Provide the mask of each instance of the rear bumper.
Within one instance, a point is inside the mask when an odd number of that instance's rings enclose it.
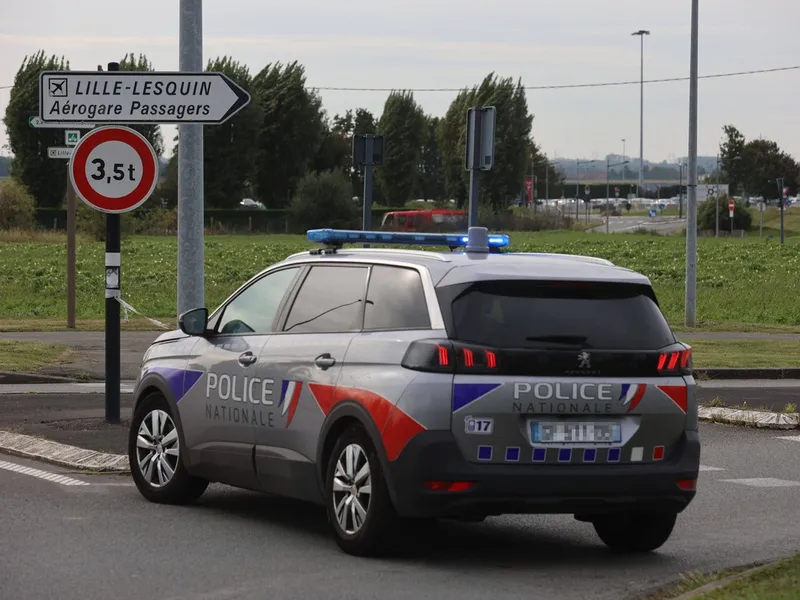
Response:
[[[478,517],[503,514],[545,513],[575,514],[580,518],[631,510],[683,511],[695,496],[695,492],[681,489],[677,480],[696,480],[699,472],[700,444],[698,431],[688,431],[669,459],[655,464],[584,465],[483,465],[465,461],[451,432],[423,432],[412,439],[397,460],[390,464],[388,475],[389,488],[397,511],[402,517]],[[470,490],[459,492],[430,491],[423,484],[428,481],[463,481],[474,482]]]

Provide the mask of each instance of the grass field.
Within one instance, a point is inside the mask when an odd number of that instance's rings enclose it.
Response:
[[[712,328],[733,329],[764,327],[787,331],[800,330],[800,238],[789,239],[782,247],[774,241],[761,241],[757,238],[740,240],[700,238],[698,254],[698,320]],[[685,241],[682,237],[590,234],[574,232],[511,233],[512,250],[573,253],[606,258],[619,265],[640,271],[651,278],[666,316],[676,326],[682,322],[684,310]],[[65,237],[49,235],[35,241],[0,241],[0,314],[6,330],[10,320],[65,319]],[[205,248],[205,292],[207,305],[213,308],[253,274],[292,253],[311,247],[301,236],[240,235],[236,236],[207,236]],[[158,319],[173,316],[176,309],[176,237],[127,237],[122,242],[122,297],[144,314]],[[103,280],[104,243],[82,240],[77,249],[77,319],[103,319],[104,309]]]
[[[0,371],[16,371],[33,372],[42,367],[68,363],[72,355],[72,351],[62,346],[24,341],[0,340]]]

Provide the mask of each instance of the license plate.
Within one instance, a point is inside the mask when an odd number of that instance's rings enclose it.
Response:
[[[594,444],[616,444],[621,442],[621,423],[609,422],[582,422],[554,421],[552,422],[530,422],[530,438],[532,443],[537,444],[589,443]]]

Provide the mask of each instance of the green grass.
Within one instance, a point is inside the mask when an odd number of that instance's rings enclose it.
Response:
[[[779,240],[780,232],[780,212],[778,208],[770,208],[763,213],[763,237],[772,236]],[[784,211],[784,231],[785,237],[800,235],[800,208],[792,208]],[[752,227],[747,236],[752,237],[759,238],[759,226],[761,217],[757,209],[750,209],[752,216]]]
[[[800,366],[800,342],[783,340],[737,339],[700,339],[692,338],[684,341],[692,347],[692,360],[695,368],[707,368],[712,367],[727,368],[796,367]]]
[[[796,600],[800,594],[800,555],[790,559],[786,560],[729,583],[715,590],[700,595],[696,600]]]
[[[62,346],[33,342],[10,340],[0,340],[0,371],[16,371],[33,372],[45,367],[69,362],[72,351]]]
[[[800,329],[800,238],[789,239],[784,247],[755,240],[700,238],[698,246],[698,320],[719,329],[770,328],[789,331]],[[657,236],[609,236],[576,232],[519,233],[511,233],[512,250],[573,253],[608,258],[616,264],[642,272],[651,279],[665,314],[674,326],[682,323],[684,311],[685,242],[681,237]],[[7,320],[30,319],[65,320],[65,245],[63,236],[50,236],[42,240],[0,242],[0,317]],[[207,236],[205,248],[205,294],[208,307],[215,307],[251,275],[292,253],[312,247],[301,236],[271,235]],[[144,314],[160,319],[174,315],[176,304],[176,237],[125,237],[122,244],[122,297]],[[103,279],[104,243],[82,241],[77,248],[77,319],[102,319],[104,312]]]

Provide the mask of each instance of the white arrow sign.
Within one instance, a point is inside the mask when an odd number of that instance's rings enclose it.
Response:
[[[73,124],[77,122],[128,124],[163,123],[196,123],[217,124],[225,121],[250,103],[250,95],[222,73],[145,72],[103,71],[43,71],[39,77],[40,119],[46,123],[59,122]]]
[[[73,153],[74,149],[73,147],[48,147],[48,157],[52,159],[70,159]]]

